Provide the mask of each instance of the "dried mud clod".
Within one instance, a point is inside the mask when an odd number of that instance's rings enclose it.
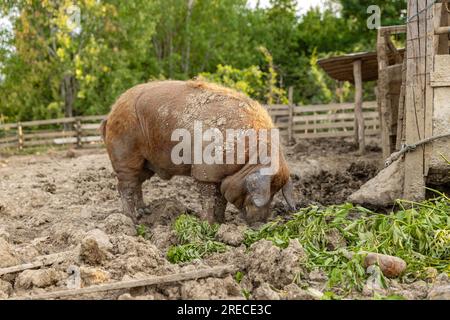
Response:
[[[156,225],[168,226],[172,224],[178,216],[182,214],[187,213],[187,208],[179,201],[175,199],[164,198],[153,201],[145,208],[149,213],[144,215],[140,218],[139,223],[145,225],[149,227],[158,226]]]
[[[271,241],[265,240],[260,240],[250,246],[246,266],[246,273],[245,277],[249,280],[254,287],[257,287],[264,283],[268,283],[275,288],[280,288],[291,283],[297,278],[301,278],[305,276],[305,270],[301,265],[306,261],[307,257],[300,243],[296,240],[291,240],[288,247],[284,249],[277,248]]]

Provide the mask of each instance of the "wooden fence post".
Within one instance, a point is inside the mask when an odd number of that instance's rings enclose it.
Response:
[[[18,149],[21,150],[23,149],[24,143],[23,128],[21,122],[18,122],[17,125],[18,144]]]
[[[288,145],[294,144],[295,142],[293,135],[293,120],[294,112],[293,93],[293,86],[290,86],[288,90],[289,108],[288,136]]]
[[[77,140],[76,142],[77,148],[81,148],[82,146],[82,132],[81,119],[80,117],[76,117],[75,121],[76,139]]]
[[[359,151],[361,154],[365,152],[365,148],[364,117],[362,108],[363,98],[362,75],[362,71],[361,67],[362,63],[360,59],[353,62],[354,73],[355,91],[355,117],[357,120],[357,128],[355,128],[358,132]]]
[[[418,1],[408,0],[408,16],[415,16],[411,22],[407,24],[407,75],[405,103],[405,142],[408,144],[414,144],[425,137],[425,123],[426,91],[427,55],[433,54],[427,51],[427,45],[426,22],[428,14],[431,10],[426,10],[427,4],[425,0]],[[413,151],[405,154],[404,183],[403,198],[408,200],[417,201],[422,201],[425,197],[424,156],[424,146],[419,146]]]

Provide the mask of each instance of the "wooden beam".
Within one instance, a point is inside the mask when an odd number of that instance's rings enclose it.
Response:
[[[362,109],[363,97],[362,74],[362,65],[361,60],[357,60],[353,62],[353,66],[355,87],[355,119],[357,119],[357,128],[355,128],[355,131],[358,131],[358,137],[359,151],[362,155],[365,151],[365,138],[364,129],[365,131],[364,118]]]
[[[408,144],[414,144],[424,138],[425,100],[426,92],[426,81],[425,77],[426,69],[426,7],[427,5],[425,0],[408,0],[408,16],[412,16],[417,15],[417,18],[408,23],[407,32],[407,73],[406,94],[405,117],[406,128],[405,131],[405,142]],[[406,153],[405,158],[403,198],[414,201],[422,201],[425,197],[424,162],[424,147],[420,146],[413,151]]]
[[[435,4],[435,17],[434,22],[435,20],[435,26],[434,24],[435,29],[441,28],[443,26],[448,26],[449,20],[449,16],[450,12],[446,9],[449,8],[448,0],[444,0],[442,4]],[[448,32],[450,29],[450,27],[445,27],[447,28],[447,32],[441,34],[435,38],[435,45],[436,53],[441,55],[444,54],[449,54],[449,43],[450,45]]]
[[[406,33],[407,29],[407,26],[405,25],[398,25],[394,26],[383,26],[379,28],[379,31],[382,36],[383,36],[386,34],[399,34]]]
[[[405,103],[406,81],[406,71],[407,59],[405,58],[402,65],[402,82],[400,90],[399,101],[398,111],[397,128],[396,146],[396,150],[400,149],[404,141],[405,131],[405,120],[404,122],[405,114]]]
[[[444,35],[450,33],[450,26],[445,26],[443,27],[436,27],[435,32],[436,35]]]
[[[379,116],[380,121],[381,143],[383,159],[386,159],[391,154],[390,137],[390,126],[391,128],[390,119],[389,104],[390,100],[388,96],[389,86],[389,75],[387,69],[389,65],[388,56],[386,50],[386,39],[381,29],[378,31],[377,44],[378,70],[378,83],[377,81],[378,93],[377,97]]]

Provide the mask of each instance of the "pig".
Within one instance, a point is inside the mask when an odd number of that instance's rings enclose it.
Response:
[[[262,169],[267,168],[268,164],[249,161],[256,151],[245,145],[245,161],[229,163],[224,161],[220,163],[191,162],[173,163],[173,149],[181,142],[173,138],[173,132],[178,129],[185,129],[194,136],[194,122],[201,123],[204,129],[217,128],[225,136],[226,129],[245,130],[252,129],[260,135],[261,129],[271,130],[275,127],[267,112],[260,104],[241,93],[218,85],[198,80],[182,81],[167,80],[150,82],[132,87],[120,96],[113,105],[107,118],[102,122],[100,130],[113,168],[119,181],[117,186],[124,211],[136,224],[144,214],[148,214],[143,200],[142,183],[156,174],[165,181],[175,176],[191,176],[198,185],[202,199],[202,211],[199,216],[211,223],[224,222],[226,205],[230,203],[240,210],[244,219],[250,224],[266,221],[270,214],[270,205],[275,194],[281,190],[290,210],[295,210],[295,203],[292,196],[292,184],[288,167],[280,147],[272,148],[269,141],[266,145],[271,155],[278,153],[278,168],[273,174],[263,174]],[[224,141],[224,150],[237,150],[235,146],[230,147]],[[183,156],[188,154],[191,150],[183,150]],[[207,143],[200,148],[205,148]]]

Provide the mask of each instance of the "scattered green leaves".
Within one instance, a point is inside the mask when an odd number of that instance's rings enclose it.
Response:
[[[191,215],[183,214],[176,219],[174,226],[174,230],[177,234],[178,240],[181,244],[186,244],[192,242],[198,242],[208,240],[213,240],[218,230],[219,226],[218,224],[211,225],[206,221],[201,221],[196,217]]]
[[[357,253],[363,251],[374,252],[397,256],[405,260],[408,266],[402,280],[411,280],[424,277],[426,267],[433,267],[442,272],[450,272],[450,199],[442,194],[439,197],[419,203],[403,201],[399,201],[401,210],[387,214],[376,214],[367,209],[349,204],[338,205],[326,207],[313,206],[303,209],[297,213],[289,221],[284,222],[280,219],[269,223],[257,230],[247,230],[244,243],[248,246],[261,239],[269,239],[276,245],[284,248],[289,244],[289,240],[295,238],[299,240],[308,255],[306,265],[309,269],[320,268],[328,274],[328,283],[329,287],[339,286],[349,290],[355,287],[360,290],[367,279],[367,275],[362,265],[363,255],[355,254],[350,257],[348,253]],[[346,249],[330,250],[327,235],[332,228],[338,230],[347,243]]]
[[[167,254],[168,260],[173,263],[178,263],[191,261],[195,259],[200,259],[206,255],[212,253],[226,251],[226,245],[220,242],[214,240],[219,226],[216,224],[211,225],[206,221],[201,221],[197,218],[191,215],[182,214],[177,218],[174,224],[174,230],[178,239],[179,245],[170,247]]]
[[[143,225],[144,224],[140,224],[136,227],[137,235],[142,237],[146,239],[147,239],[148,235],[147,233],[148,229],[147,226]]]
[[[244,275],[241,271],[238,271],[235,275],[235,279],[237,283],[240,283],[241,282]]]
[[[167,256],[168,260],[173,263],[178,263],[191,261],[196,259],[200,259],[206,255],[211,253],[220,252],[224,252],[226,249],[226,245],[220,242],[210,240],[206,240],[208,241],[197,242],[180,245],[170,247],[168,251]]]

